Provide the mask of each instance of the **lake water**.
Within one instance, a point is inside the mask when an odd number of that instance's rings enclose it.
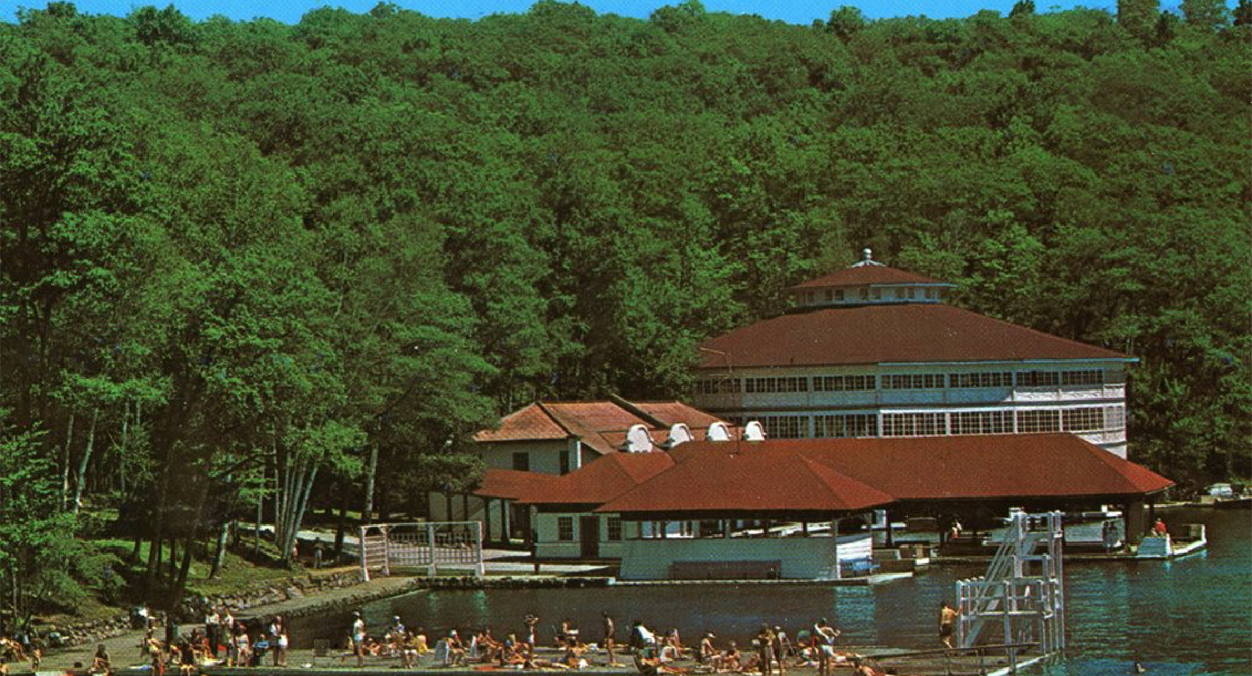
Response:
[[[847,645],[924,649],[939,647],[934,626],[940,601],[954,598],[954,580],[982,573],[979,567],[940,567],[911,579],[873,587],[717,585],[575,589],[421,592],[375,602],[363,608],[368,625],[381,629],[395,613],[437,635],[452,628],[492,627],[494,633],[522,632],[521,617],[531,611],[540,616],[540,641],[549,642],[553,626],[568,616],[581,626],[588,641],[598,638],[600,611],[607,610],[618,619],[619,640],[625,640],[630,622],[639,617],[654,629],[679,628],[688,644],[709,629],[722,638],[748,639],[764,621],[798,631],[824,616],[841,629]],[[1045,676],[1107,676],[1129,674],[1134,661],[1141,661],[1153,675],[1252,675],[1252,511],[1178,510],[1162,513],[1168,524],[1201,523],[1208,525],[1208,550],[1178,561],[1121,563],[1067,562],[1065,579],[1069,649],[1064,660],[1043,669]],[[315,637],[338,640],[348,625],[347,615],[295,621],[296,640],[305,645]]]

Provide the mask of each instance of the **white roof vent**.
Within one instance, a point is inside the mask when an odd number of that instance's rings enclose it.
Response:
[[[650,452],[653,450],[653,443],[648,429],[643,424],[637,424],[630,427],[627,433],[624,446],[624,450],[631,453]]]
[[[671,426],[668,436],[666,440],[666,448],[673,448],[694,438],[688,426],[683,423],[677,423]]]
[[[754,420],[747,423],[744,427],[742,435],[742,439],[748,441],[761,441],[765,440],[766,436],[765,430],[760,422]]]
[[[732,436],[728,426],[722,422],[714,422],[709,427],[706,434],[706,440],[716,442],[730,441]]]

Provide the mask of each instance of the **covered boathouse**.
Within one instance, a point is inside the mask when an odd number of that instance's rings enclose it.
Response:
[[[711,573],[720,567],[736,569],[746,577],[817,579],[838,578],[843,565],[871,557],[871,532],[840,533],[840,519],[866,517],[874,507],[886,509],[890,518],[955,513],[1007,515],[1014,506],[1032,511],[1093,509],[1106,504],[1122,505],[1128,534],[1143,531],[1143,503],[1174,484],[1142,466],[1122,459],[1072,434],[1052,434],[892,439],[805,439],[750,442],[692,442],[670,451],[674,465],[595,509],[596,513],[620,517],[627,535],[621,544],[621,579],[642,580],[690,577],[693,569]]]

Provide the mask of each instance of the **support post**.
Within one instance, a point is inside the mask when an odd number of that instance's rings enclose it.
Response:
[[[834,547],[834,557],[835,579],[841,579],[842,577],[839,543],[839,517],[834,517],[831,522],[831,534]]]
[[[389,526],[383,523],[380,527],[380,529],[383,540],[383,569],[382,571],[384,576],[390,576],[390,549]]]
[[[483,534],[481,524],[476,529],[476,556],[477,560],[475,569],[477,577],[481,578],[485,577],[485,563],[482,550],[483,538]]]
[[[427,542],[429,549],[428,577],[433,577],[437,575],[438,571],[436,552],[436,537],[434,524],[428,523],[426,527],[427,537]]]
[[[370,581],[370,577],[368,565],[368,560],[366,542],[366,527],[363,526],[359,528],[359,560],[361,571],[361,575],[362,581],[366,582]]]

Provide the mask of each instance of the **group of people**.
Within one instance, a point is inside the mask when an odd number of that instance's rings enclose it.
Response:
[[[169,670],[177,669],[181,673],[192,673],[199,666],[217,664],[234,667],[257,666],[266,651],[273,655],[273,666],[286,666],[289,637],[282,616],[275,616],[266,627],[259,623],[234,618],[228,608],[210,609],[206,615],[203,630],[196,628],[186,635],[169,634],[164,641],[155,634],[155,623],[150,623],[139,646],[142,658],[151,662],[153,673],[162,676]],[[103,674],[110,672],[108,656],[101,645],[90,671]]]
[[[0,666],[5,665],[10,662],[24,662],[29,660],[32,671],[38,670],[42,657],[42,647],[38,641],[24,633],[12,638],[0,636]]]
[[[488,627],[471,632],[454,629],[433,640],[422,627],[413,632],[396,615],[381,636],[370,635],[361,612],[354,612],[341,661],[354,656],[361,667],[367,657],[399,659],[402,668],[418,667],[418,658],[430,654],[434,664],[446,667],[494,666],[530,669],[579,669],[593,666],[623,666],[617,659],[617,629],[615,619],[607,611],[602,613],[602,633],[594,638],[600,643],[590,643],[572,620],[566,619],[554,626],[550,657],[538,657],[537,629],[539,617],[530,612],[523,618],[521,631],[498,636]],[[637,619],[630,628],[629,648],[636,665],[643,675],[705,673],[759,673],[763,676],[785,676],[788,668],[816,668],[818,676],[831,676],[836,669],[851,668],[853,676],[880,676],[885,673],[856,653],[835,648],[841,631],[822,618],[792,637],[780,626],[762,625],[749,646],[742,649],[734,640],[719,648],[714,632],[706,632],[695,649],[684,646],[677,628],[659,634]],[[941,612],[940,637],[951,648],[952,628],[958,614],[945,603]],[[597,652],[605,656],[604,662],[594,661]]]

